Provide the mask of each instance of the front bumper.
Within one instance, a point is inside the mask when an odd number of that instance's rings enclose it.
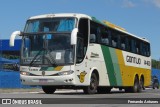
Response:
[[[54,86],[70,85],[75,85],[75,81],[74,74],[70,74],[72,75],[57,76],[32,76],[20,75],[21,81],[22,84],[25,85],[54,85],[52,86],[56,85]]]

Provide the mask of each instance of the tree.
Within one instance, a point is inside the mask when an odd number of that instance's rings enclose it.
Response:
[[[160,69],[160,61],[158,61],[154,59],[152,59],[152,68]]]

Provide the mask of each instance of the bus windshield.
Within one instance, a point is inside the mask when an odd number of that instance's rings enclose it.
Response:
[[[52,18],[48,19],[42,19],[28,20],[25,27],[24,31],[25,33],[29,33],[44,32],[71,32],[73,29],[75,25],[75,18]]]
[[[22,65],[27,65],[25,64],[32,66],[44,65],[53,66],[72,64],[73,62],[74,57],[73,52],[74,52],[73,47],[70,43],[70,33],[58,34],[60,33],[40,33],[38,34],[24,34],[23,39],[22,45],[21,62]]]
[[[49,66],[66,65],[73,64],[74,56],[73,54],[74,50],[74,49],[70,42],[71,38],[71,31],[74,29],[75,25],[76,18],[68,17],[60,17],[58,18],[50,18],[40,19],[28,20],[25,27],[23,35],[22,49],[21,54],[21,64],[24,65],[36,66],[40,66],[44,65]]]

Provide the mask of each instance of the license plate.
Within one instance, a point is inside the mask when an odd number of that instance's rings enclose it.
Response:
[[[49,81],[46,79],[40,79],[39,82],[42,83],[47,83]]]

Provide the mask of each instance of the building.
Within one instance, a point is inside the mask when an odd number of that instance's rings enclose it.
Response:
[[[1,39],[0,42],[0,69],[11,69],[16,70],[14,69],[18,70],[17,66],[15,67],[13,67],[13,65],[19,63],[20,53],[21,43],[21,39],[19,39],[15,40],[15,45],[14,47],[10,47],[9,44],[9,39]]]
[[[15,46],[14,47],[10,47],[9,44],[9,39],[1,39],[0,42],[0,56],[3,57],[10,59],[17,59],[20,55],[21,41],[22,43],[21,39],[16,39],[15,42]]]

